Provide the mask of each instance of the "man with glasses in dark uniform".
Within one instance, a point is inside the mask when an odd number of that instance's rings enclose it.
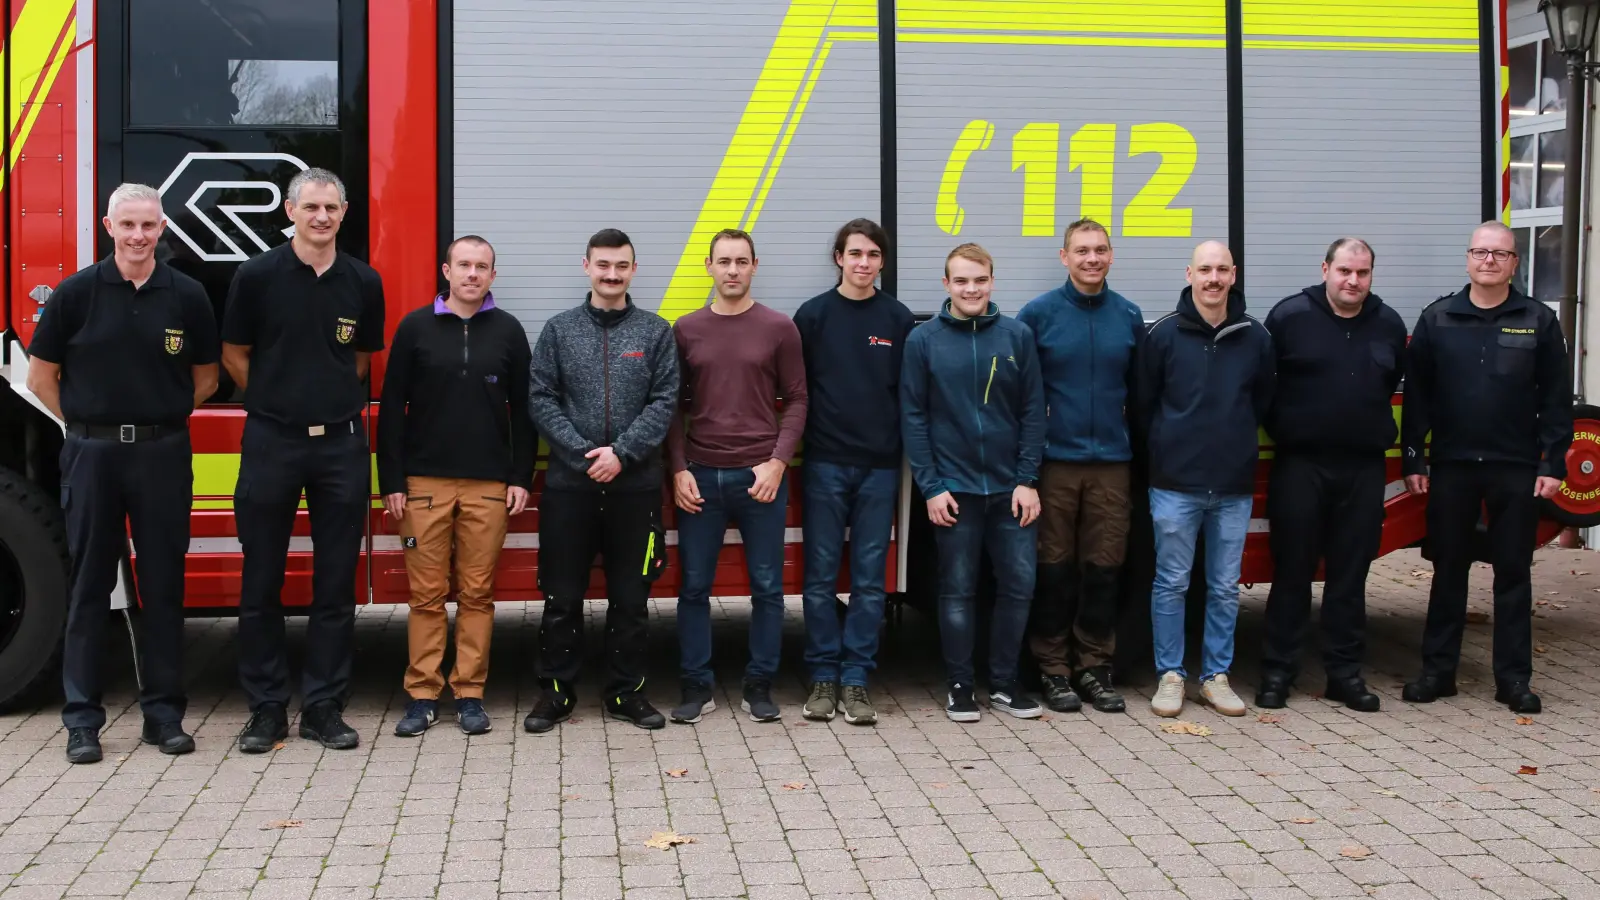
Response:
[[[224,366],[244,393],[246,420],[235,500],[236,523],[244,557],[239,617],[239,672],[252,716],[238,738],[241,752],[267,753],[288,734],[289,672],[281,596],[290,537],[303,490],[310,519],[313,553],[312,597],[302,682],[301,736],[333,749],[355,748],[359,736],[341,717],[351,672],[357,568],[372,492],[367,436],[361,415],[369,400],[368,377],[371,354],[383,348],[385,309],[381,279],[372,268],[337,249],[335,240],[348,206],[344,185],[332,172],[314,167],[296,175],[287,188],[286,210],[295,227],[292,240],[239,266],[230,289],[222,332]]]
[[[147,185],[123,184],[112,193],[103,225],[114,241],[113,255],[64,280],[49,299],[30,346],[28,387],[66,427],[60,493],[66,521],[72,579],[63,652],[64,722],[69,736],[65,755],[70,763],[94,763],[103,759],[98,734],[107,719],[101,700],[100,667],[105,624],[130,528],[137,559],[136,587],[140,609],[141,740],[168,754],[190,753],[196,745],[181,725],[187,707],[183,683],[183,595],[192,498],[192,454],[187,422],[190,412],[217,387],[217,327],[208,297],[199,283],[156,260],[156,249],[165,224],[159,192]]]

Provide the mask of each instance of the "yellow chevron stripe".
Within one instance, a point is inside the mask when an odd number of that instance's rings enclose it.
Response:
[[[7,166],[13,168],[38,117],[39,103],[48,96],[75,40],[76,22],[68,23],[76,9],[76,0],[29,0],[17,17],[8,41],[0,53],[0,64],[7,53],[11,54],[11,104],[7,112],[6,131],[12,138]],[[68,29],[61,51],[52,59],[51,54],[64,27]],[[37,103],[25,111],[24,107],[31,96]]]

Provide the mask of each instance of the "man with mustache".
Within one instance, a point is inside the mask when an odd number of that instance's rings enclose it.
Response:
[[[196,745],[181,725],[186,709],[183,669],[183,612],[185,557],[188,551],[193,474],[188,417],[218,386],[218,329],[209,299],[199,283],[157,260],[155,252],[166,223],[158,191],[146,185],[124,184],[112,191],[103,225],[113,240],[113,255],[63,280],[48,300],[29,348],[28,387],[67,428],[60,457],[60,490],[71,560],[71,581],[62,663],[68,762],[79,764],[102,760],[99,732],[106,720],[99,683],[104,629],[130,526],[138,557],[136,583],[140,606],[141,740],[168,754],[190,753]]]
[[[240,680],[252,714],[237,740],[242,753],[267,753],[287,737],[291,690],[281,591],[286,573],[289,544],[302,492],[309,516],[313,553],[312,595],[302,676],[300,736],[332,749],[354,749],[360,735],[341,718],[352,670],[357,569],[370,508],[371,467],[364,415],[370,396],[367,380],[372,354],[384,348],[385,305],[381,278],[371,267],[338,249],[336,239],[348,207],[345,186],[333,172],[313,167],[293,177],[286,191],[285,209],[295,228],[292,240],[239,266],[231,283],[222,328],[222,363],[244,394],[245,421],[234,504],[243,562],[238,631]]]
[[[754,300],[749,293],[759,263],[749,233],[727,228],[713,237],[704,266],[712,279],[713,303],[681,318],[674,329],[687,408],[683,416],[674,416],[668,442],[679,535],[678,552],[682,580],[677,610],[682,701],[671,713],[673,721],[692,725],[714,709],[710,609],[710,595],[729,520],[737,522],[750,583],[752,610],[741,708],[756,722],[777,721],[782,713],[770,694],[780,657],[784,607],[782,578],[788,486],[786,470],[803,434],[809,404],[801,336],[791,318]]]
[[[665,533],[662,526],[663,443],[677,407],[679,380],[676,346],[667,320],[635,305],[628,290],[637,270],[631,239],[618,229],[603,229],[590,237],[582,264],[592,287],[583,305],[560,313],[547,322],[535,346],[529,409],[550,447],[550,461],[540,502],[539,585],[545,599],[535,668],[542,694],[524,721],[525,731],[543,734],[571,716],[576,703],[575,682],[582,668],[584,604],[596,555],[602,556],[608,600],[604,647],[607,676],[603,706],[607,715],[645,729],[664,728],[665,719],[645,695],[649,590],[665,565]]]
[[[1243,716],[1246,707],[1229,684],[1238,606],[1238,583],[1251,513],[1259,427],[1270,407],[1274,381],[1274,351],[1267,329],[1245,313],[1245,297],[1235,286],[1237,273],[1230,250],[1221,242],[1207,241],[1195,248],[1176,311],[1151,324],[1138,356],[1137,397],[1149,452],[1150,507],[1154,526],[1156,570],[1151,599],[1155,662],[1160,680],[1150,706],[1157,716],[1174,717],[1181,712],[1185,698],[1185,602],[1200,533],[1205,535],[1206,616],[1200,674],[1202,700],[1224,715]]]
[[[483,704],[494,616],[494,577],[510,518],[526,509],[532,484],[536,437],[525,403],[531,351],[523,327],[514,315],[497,307],[490,289],[495,279],[495,250],[484,238],[472,234],[452,241],[442,270],[450,289],[402,319],[394,336],[381,397],[377,455],[380,492],[401,536],[411,594],[407,622],[410,661],[403,682],[410,701],[394,732],[401,737],[420,736],[434,721],[445,680],[441,670],[448,630],[446,606],[453,572],[457,591],[456,656],[450,679],[458,726],[469,736],[489,732],[492,724]]]
[[[1108,286],[1107,278],[1114,256],[1106,228],[1089,218],[1068,224],[1060,257],[1069,274],[1066,283],[1025,305],[1017,319],[1030,328],[1036,340],[1047,403],[1047,438],[1040,478],[1041,511],[1038,585],[1033,607],[1032,652],[1041,669],[1045,703],[1055,711],[1076,711],[1086,699],[1098,712],[1123,712],[1126,702],[1111,686],[1110,667],[1114,653],[1119,581],[1129,527],[1129,484],[1132,450],[1126,413],[1135,350],[1145,331],[1141,309]]]
[[[1493,663],[1497,701],[1522,714],[1540,713],[1543,701],[1532,690],[1531,567],[1539,515],[1538,499],[1555,497],[1566,474],[1566,455],[1573,437],[1572,381],[1566,344],[1554,312],[1517,289],[1512,282],[1519,263],[1513,232],[1500,222],[1488,221],[1473,231],[1467,252],[1468,285],[1431,303],[1420,315],[1408,348],[1402,424],[1405,481],[1411,494],[1427,494],[1427,530],[1434,570],[1423,640],[1421,675],[1402,689],[1405,702],[1426,703],[1458,693],[1455,678],[1466,616],[1467,590],[1476,527],[1483,511],[1487,511],[1489,555],[1494,568]]]
[[[1377,711],[1381,702],[1361,678],[1366,578],[1381,539],[1384,516],[1385,458],[1398,433],[1391,398],[1402,376],[1406,337],[1405,322],[1371,290],[1374,254],[1365,241],[1342,237],[1329,246],[1322,268],[1324,280],[1276,304],[1265,321],[1276,352],[1277,383],[1272,410],[1265,427],[1275,444],[1267,503],[1274,574],[1267,605],[1261,680],[1255,702],[1263,708],[1284,708],[1295,676],[1310,613],[1312,585],[1319,561],[1327,562],[1321,609],[1323,662],[1327,677],[1324,697],[1358,711]]]

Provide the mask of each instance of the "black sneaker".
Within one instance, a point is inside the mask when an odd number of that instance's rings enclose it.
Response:
[[[75,727],[67,729],[68,734],[66,757],[71,764],[87,764],[101,762],[103,754],[96,729],[88,727]]]
[[[402,719],[397,723],[394,732],[396,736],[408,737],[421,736],[437,719],[437,702],[433,700],[414,699],[409,702]]]
[[[161,753],[169,755],[181,755],[193,752],[195,748],[195,740],[183,730],[181,722],[157,723],[147,719],[143,724],[141,735],[141,743],[156,745]]]
[[[989,701],[991,709],[1009,714],[1014,717],[1030,719],[1040,717],[1043,712],[1042,706],[1018,686],[1015,682],[994,685],[989,692]]]
[[[973,688],[969,685],[957,683],[950,686],[947,696],[946,712],[948,717],[953,721],[960,722],[977,722],[981,717],[981,711],[974,697]]]
[[[1072,686],[1070,678],[1066,676],[1043,674],[1042,681],[1045,702],[1052,710],[1060,712],[1073,712],[1081,709],[1082,701]]]
[[[475,698],[457,698],[456,703],[456,713],[458,725],[466,735],[480,735],[490,732],[492,728],[491,720],[484,707],[481,699]]]
[[[544,733],[550,731],[557,724],[569,718],[575,706],[576,699],[574,695],[560,688],[559,682],[554,682],[544,688],[539,699],[524,721],[524,729],[530,733]]]
[[[629,722],[638,727],[648,729],[659,729],[664,727],[666,723],[665,717],[649,703],[642,693],[630,692],[610,699],[605,705],[607,714],[617,719]]]
[[[704,685],[689,683],[682,686],[680,705],[672,709],[670,716],[673,722],[685,724],[694,724],[699,722],[704,715],[715,710],[716,706],[711,687]]]
[[[1080,697],[1091,704],[1095,710],[1102,712],[1125,712],[1125,699],[1112,688],[1108,670],[1098,667],[1084,670],[1078,673],[1074,685]]]
[[[315,704],[302,710],[299,727],[300,738],[316,741],[327,749],[342,750],[353,749],[359,745],[359,734],[343,720],[341,708],[336,701],[329,700]]]
[[[283,705],[275,703],[266,703],[254,712],[237,739],[239,750],[244,753],[257,754],[269,752],[288,737],[288,723],[286,710]]]
[[[752,721],[761,722],[778,721],[781,717],[781,712],[778,706],[771,698],[771,683],[762,679],[745,682],[741,704],[741,709],[749,714]]]

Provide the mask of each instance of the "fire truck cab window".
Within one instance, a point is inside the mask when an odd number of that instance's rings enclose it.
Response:
[[[129,124],[134,127],[212,127],[234,125],[277,127],[334,127],[338,125],[338,0],[129,0]]]

